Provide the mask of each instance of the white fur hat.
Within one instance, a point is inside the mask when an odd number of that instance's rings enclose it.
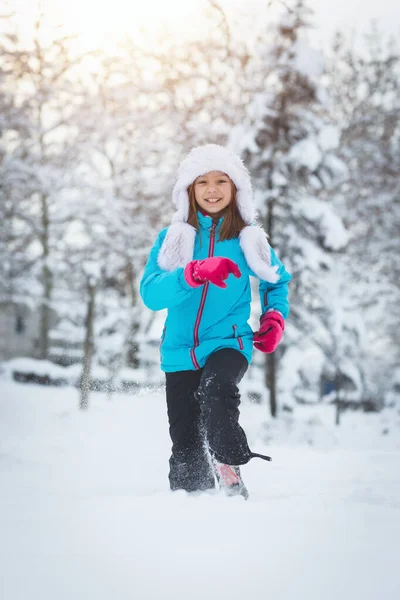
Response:
[[[252,224],[256,216],[250,174],[240,157],[227,148],[216,144],[209,144],[193,148],[190,152],[182,161],[178,169],[176,179],[172,193],[172,199],[177,210],[173,217],[172,222],[182,221],[187,222],[189,211],[189,201],[187,189],[198,177],[212,171],[221,171],[227,174],[233,182],[237,190],[236,201],[241,217],[247,225]]]
[[[239,242],[249,266],[259,278],[274,283],[279,280],[278,266],[271,266],[271,251],[266,234],[262,227],[255,222],[256,214],[250,175],[241,159],[227,148],[214,144],[208,144],[200,147],[193,148],[180,164],[172,193],[172,200],[177,210],[174,214],[158,256],[158,264],[161,269],[171,271],[179,267],[184,267],[193,257],[196,229],[187,223],[189,212],[189,200],[187,188],[191,185],[196,178],[211,171],[221,171],[227,174],[236,186],[236,201],[240,214],[246,225],[239,234]]]

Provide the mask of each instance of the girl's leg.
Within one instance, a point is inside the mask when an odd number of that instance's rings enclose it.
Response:
[[[204,426],[210,451],[217,461],[229,465],[244,465],[252,458],[245,433],[239,424],[239,413],[240,395],[237,385],[247,370],[248,364],[246,358],[238,351],[226,348],[213,353],[208,359],[203,370],[197,394],[201,407]]]
[[[166,373],[166,393],[170,435],[172,442],[172,453],[170,459],[170,467],[169,478],[171,490],[183,489],[187,491],[203,490],[213,488],[215,484],[214,479],[205,448],[204,434],[202,434],[200,421],[201,415],[200,406],[195,394],[201,378],[201,371],[182,371],[173,373]]]

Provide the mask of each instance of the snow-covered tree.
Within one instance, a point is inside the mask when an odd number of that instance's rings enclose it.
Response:
[[[374,26],[365,38],[363,45],[357,44],[341,35],[336,36],[330,72],[330,90],[334,100],[333,105],[336,118],[342,129],[341,142],[341,157],[349,165],[349,178],[339,191],[334,200],[351,233],[351,240],[347,254],[347,266],[352,282],[350,288],[355,315],[361,313],[367,333],[364,337],[363,350],[364,369],[367,374],[367,384],[368,394],[382,396],[393,368],[400,360],[399,350],[400,294],[399,280],[400,276],[398,256],[400,252],[400,189],[399,184],[400,164],[400,53],[398,45],[392,40],[387,41]]]
[[[260,53],[264,59],[264,88],[255,95],[249,107],[247,122],[234,130],[231,143],[240,150],[253,175],[257,206],[271,242],[293,276],[291,286],[291,327],[278,355],[283,356],[289,343],[291,348],[303,351],[311,345],[315,345],[329,326],[329,320],[322,317],[327,312],[335,314],[335,307],[327,304],[325,279],[341,256],[335,254],[346,246],[347,234],[330,201],[332,190],[348,174],[345,165],[337,156],[339,134],[330,117],[328,100],[322,82],[324,63],[320,53],[312,49],[307,41],[307,29],[310,23],[310,11],[303,0],[297,0],[289,4],[276,26],[269,28],[266,37],[268,42]],[[270,393],[271,413],[275,416],[277,412],[276,395],[277,383],[277,352],[266,357],[266,382]],[[291,395],[294,390],[287,390],[286,396]],[[334,353],[332,346],[327,352]],[[333,286],[338,283],[331,278]]]
[[[18,150],[29,123],[27,114],[23,106],[17,105],[16,88],[12,84],[15,73],[12,67],[22,58],[16,46],[15,36],[4,32],[1,37],[0,52],[0,295],[4,302],[21,302],[26,300],[28,289],[33,287],[32,282],[29,278],[29,258],[26,251],[26,239],[21,239],[21,230],[24,230],[24,223],[19,219],[18,210],[18,200],[23,194],[26,187],[29,183],[29,178],[23,162],[18,154]]]
[[[7,85],[13,87],[15,95],[15,104],[24,114],[24,134],[9,142],[11,157],[2,165],[9,171],[7,202],[8,214],[12,216],[12,229],[24,256],[22,288],[40,307],[40,325],[39,348],[41,357],[46,358],[48,353],[50,321],[58,249],[62,242],[65,225],[71,217],[73,206],[68,201],[67,191],[78,186],[72,170],[75,161],[74,142],[74,132],[69,123],[77,95],[72,72],[78,61],[71,53],[72,39],[60,36],[48,39],[43,15],[38,15],[33,41],[29,46],[15,34],[4,37],[1,59],[7,74]],[[30,286],[26,290],[27,280]]]

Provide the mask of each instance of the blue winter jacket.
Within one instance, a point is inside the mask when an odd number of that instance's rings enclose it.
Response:
[[[253,347],[253,332],[248,322],[250,315],[251,292],[249,276],[255,276],[249,267],[239,244],[239,238],[222,241],[218,241],[218,232],[222,222],[214,223],[211,217],[199,213],[200,232],[196,234],[193,259],[203,259],[209,256],[220,256],[229,258],[238,264],[242,276],[238,279],[229,274],[226,288],[222,289],[210,283],[196,288],[191,287],[185,280],[183,267],[170,272],[161,270],[157,263],[157,258],[168,228],[161,231],[150,253],[140,285],[140,291],[144,304],[153,311],[168,309],[160,344],[161,368],[164,372],[174,372],[184,370],[195,370],[203,367],[210,354],[222,348],[233,348],[241,352],[250,364]],[[291,276],[271,248],[271,266],[279,265],[278,273],[281,279],[275,284],[260,280],[259,288],[262,313],[272,308],[281,312],[285,319],[289,313],[288,286]]]

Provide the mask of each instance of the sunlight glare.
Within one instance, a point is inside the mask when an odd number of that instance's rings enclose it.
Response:
[[[65,31],[79,35],[79,45],[87,48],[103,46],[122,38],[126,35],[132,36],[145,30],[151,38],[152,33],[162,30],[170,35],[180,35],[185,36],[185,31],[195,19],[196,10],[200,8],[198,0],[184,1],[178,0],[69,0],[41,0],[43,12],[47,19],[55,24],[62,25]]]

